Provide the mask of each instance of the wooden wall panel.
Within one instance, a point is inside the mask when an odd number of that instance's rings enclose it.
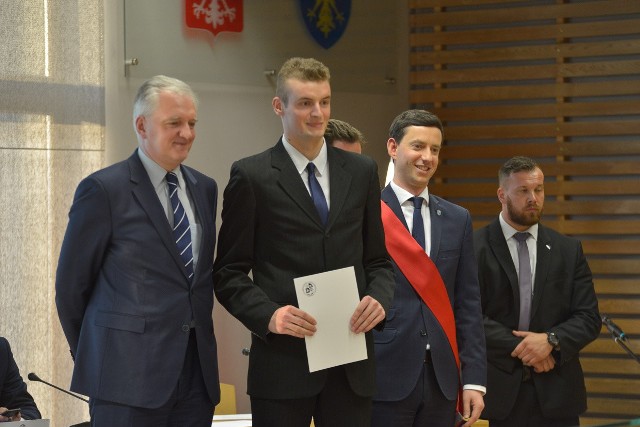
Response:
[[[430,186],[433,192],[469,208],[476,228],[487,224],[501,209],[496,197],[498,168],[510,156],[526,155],[537,159],[545,174],[545,225],[581,239],[591,267],[601,312],[609,315],[626,331],[631,343],[640,342],[640,0],[410,0],[410,106],[434,111],[445,124],[445,141],[439,169]],[[589,409],[582,419],[583,426],[640,416],[640,365],[623,352],[604,327],[600,337],[582,352],[589,397]]]

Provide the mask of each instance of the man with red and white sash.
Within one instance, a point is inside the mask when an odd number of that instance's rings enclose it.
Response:
[[[396,286],[393,304],[388,311],[384,330],[374,332],[377,373],[377,393],[374,398],[372,427],[410,427],[424,425],[432,427],[450,427],[454,425],[457,409],[464,420],[459,424],[468,426],[477,420],[484,406],[483,397],[486,391],[486,353],[470,213],[466,210],[429,193],[428,184],[436,170],[443,139],[443,126],[436,116],[424,110],[408,110],[396,117],[391,125],[387,148],[394,165],[393,179],[382,191],[382,213],[387,248],[393,260],[396,277]]]

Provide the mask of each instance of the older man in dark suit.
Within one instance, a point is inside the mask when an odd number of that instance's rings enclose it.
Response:
[[[323,138],[330,112],[331,94],[328,69],[321,62],[308,58],[292,58],[283,65],[279,73],[273,108],[282,121],[284,134],[273,148],[233,164],[229,183],[225,190],[218,253],[214,268],[216,295],[219,301],[252,332],[248,382],[254,426],[307,427],[313,415],[316,426],[347,427],[368,426],[374,383],[373,345],[369,331],[383,321],[392,296],[393,280],[391,267],[384,245],[384,237],[380,219],[379,184],[376,164],[370,158],[327,146]],[[351,331],[366,334],[368,359],[310,373],[303,337],[310,336],[323,328],[311,315],[299,309],[293,278],[353,266],[361,300],[351,320]]]
[[[579,241],[562,235],[540,224],[544,201],[544,175],[539,166],[529,157],[514,157],[506,162],[499,171],[499,186],[497,194],[503,208],[498,218],[475,233],[475,249],[477,254],[488,358],[488,392],[483,417],[489,419],[492,427],[510,426],[529,427],[566,427],[579,425],[579,415],[586,410],[586,390],[578,352],[598,336],[601,324],[591,273]]]
[[[71,389],[90,397],[92,426],[209,426],[219,397],[216,342],[212,323],[213,293],[212,268],[214,251],[217,190],[216,181],[183,164],[195,139],[196,107],[197,99],[190,87],[179,80],[157,75],[144,83],[138,91],[134,107],[134,125],[140,147],[128,159],[92,174],[79,184],[69,216],[69,222],[62,247],[56,277],[56,302],[60,320],[75,361]]]

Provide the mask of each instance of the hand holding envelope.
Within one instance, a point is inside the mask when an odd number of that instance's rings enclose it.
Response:
[[[315,326],[317,322],[314,318],[304,311],[291,305],[287,305],[282,307],[275,311],[270,320],[268,328],[270,332],[289,335],[299,338],[303,338],[306,336],[312,336],[316,330]]]
[[[368,332],[384,319],[386,315],[385,310],[379,302],[373,298],[367,295],[359,303],[350,321],[352,331],[356,333]]]

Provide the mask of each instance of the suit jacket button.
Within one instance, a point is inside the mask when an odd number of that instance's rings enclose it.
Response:
[[[182,328],[181,328],[184,333],[185,331],[185,333],[190,331],[190,326],[187,324],[182,325]]]
[[[420,336],[427,336],[427,335],[426,331],[422,330],[420,330]]]

